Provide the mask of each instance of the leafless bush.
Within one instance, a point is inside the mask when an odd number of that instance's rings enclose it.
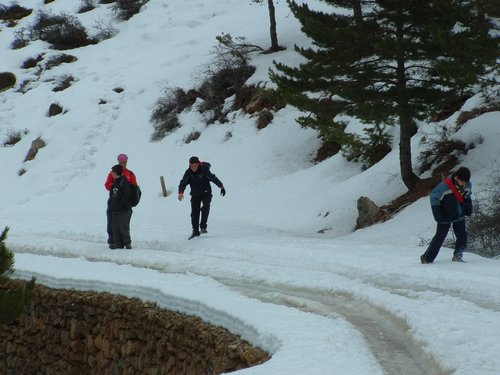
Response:
[[[75,80],[75,79],[71,74],[67,74],[60,77],[56,80],[56,84],[52,91],[57,92],[62,91],[70,87]]]
[[[500,172],[495,172],[492,176],[484,191],[478,193],[473,205],[473,213],[467,223],[468,231],[469,251],[485,256],[492,257],[500,255]]]
[[[153,123],[154,131],[151,139],[154,141],[158,141],[164,138],[165,136],[181,126],[178,116],[183,110],[191,106],[195,101],[197,97],[197,93],[193,90],[186,92],[180,87],[172,88],[169,87],[164,90],[164,94],[158,99],[154,107],[151,119]]]
[[[17,21],[31,14],[32,13],[32,9],[25,8],[19,5],[14,1],[7,5],[0,5],[0,20],[6,21],[7,25],[11,27],[15,26],[17,23]]]
[[[62,13],[58,15],[53,15],[47,12],[39,11],[33,24],[25,28],[21,28],[15,32],[15,38],[12,44],[12,48],[21,48],[27,45],[30,41],[37,40],[42,40],[52,44],[53,48],[61,50],[76,48],[95,43],[95,41],[89,38],[85,29],[78,19],[74,16],[69,15]]]
[[[146,4],[150,0],[118,0],[113,4],[112,9],[115,15],[118,19],[123,21],[128,20],[136,14],[140,12],[141,7]]]
[[[21,66],[22,69],[28,69],[36,67],[41,61],[43,61],[44,54],[40,54],[35,58],[29,58],[23,62],[23,63]]]
[[[442,165],[448,165],[450,169],[459,163],[460,159],[479,144],[483,143],[484,140],[479,136],[471,142],[466,143],[458,139],[452,139],[451,137],[456,130],[445,127],[441,127],[435,136],[430,136],[422,138],[421,143],[423,149],[418,157],[419,173],[423,173],[430,170],[435,169]]]
[[[18,143],[22,138],[22,136],[28,134],[28,130],[20,131],[11,129],[7,131],[6,138],[3,143],[3,147],[12,146]]]
[[[109,21],[107,22],[102,19],[98,19],[95,23],[93,27],[97,30],[96,34],[94,34],[94,39],[101,41],[113,38],[118,33],[118,29],[114,27],[112,23]]]
[[[80,9],[79,7],[78,13],[84,13],[92,10],[96,8],[97,4],[97,0],[81,0]]]

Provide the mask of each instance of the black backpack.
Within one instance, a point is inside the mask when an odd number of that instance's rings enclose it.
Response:
[[[141,198],[142,192],[139,186],[137,185],[129,184],[130,186],[131,193],[130,204],[132,207],[136,207],[139,203]],[[131,171],[130,172],[131,174],[135,174]]]
[[[132,207],[136,207],[140,201],[142,193],[142,192],[139,186],[137,185],[130,184],[131,192],[131,196],[130,203]]]

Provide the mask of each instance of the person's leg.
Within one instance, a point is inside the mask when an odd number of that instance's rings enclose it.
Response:
[[[206,231],[207,227],[207,223],[210,210],[210,206],[212,198],[212,194],[204,194],[202,198],[203,205],[201,209],[201,218],[200,227],[202,231]]]
[[[115,248],[119,248],[123,247],[123,242],[121,238],[120,225],[120,213],[116,212],[112,213],[112,227],[114,244],[109,247],[113,246]]]
[[[202,196],[192,196],[191,199],[191,215],[192,227],[193,233],[199,233],[200,210],[201,206]]]
[[[450,228],[450,224],[446,224],[438,223],[437,226],[436,232],[429,245],[425,253],[421,257],[422,263],[431,263],[435,260],[442,245]]]
[[[106,211],[107,221],[107,230],[108,238],[107,242],[109,245],[114,244],[113,238],[112,219],[112,215],[111,210],[108,202],[108,206]]]
[[[131,248],[130,224],[130,222],[132,214],[132,210],[128,210],[130,211],[121,214],[120,223],[120,228],[121,236],[123,243],[124,247]]]
[[[467,243],[467,234],[466,229],[465,220],[461,220],[461,221],[453,223],[453,230],[455,234],[456,238],[455,247],[453,257],[456,260],[462,260],[463,253],[466,247]]]

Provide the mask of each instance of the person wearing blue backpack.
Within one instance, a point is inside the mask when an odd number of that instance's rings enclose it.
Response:
[[[220,194],[225,197],[226,191],[222,182],[210,170],[210,163],[200,161],[198,157],[192,156],[189,160],[189,167],[185,172],[183,177],[180,182],[178,189],[178,198],[181,202],[184,198],[184,192],[188,184],[190,185],[192,234],[188,239],[199,237],[201,233],[207,233],[207,223],[210,210],[210,206],[212,198],[211,182],[220,188]],[[200,219],[201,212],[201,221]]]

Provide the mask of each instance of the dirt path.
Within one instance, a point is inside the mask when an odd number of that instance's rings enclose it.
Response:
[[[334,319],[341,317],[346,320],[363,335],[369,348],[387,375],[449,375],[452,371],[442,369],[438,362],[421,349],[421,344],[414,340],[406,323],[400,319],[349,294],[319,294],[305,290],[288,288],[283,286],[278,287],[274,286],[270,287],[262,284],[253,284],[241,281],[225,279],[219,281],[245,295],[265,302],[284,305],[304,311]]]

